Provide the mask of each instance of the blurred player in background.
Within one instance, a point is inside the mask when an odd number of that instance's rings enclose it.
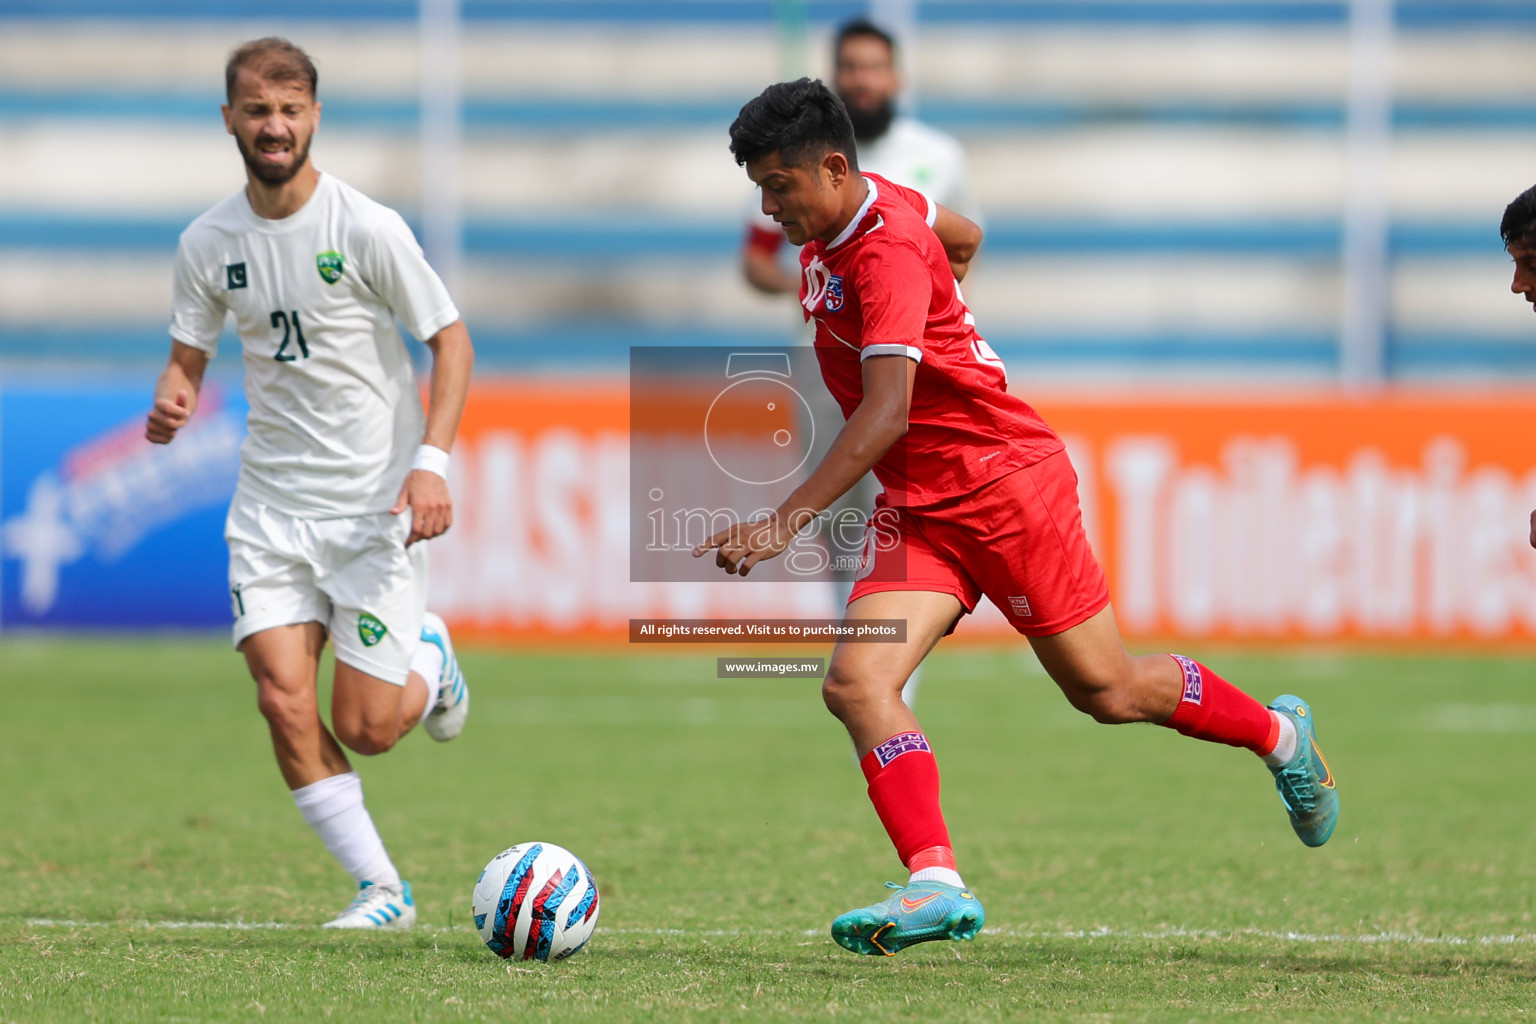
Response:
[[[412,893],[384,849],[342,745],[364,756],[386,752],[420,720],[438,741],[456,737],[468,712],[468,692],[442,621],[425,610],[425,551],[415,543],[447,531],[453,514],[446,479],[450,450],[465,403],[473,360],[472,343],[453,303],[401,217],[315,167],[307,157],[320,117],[315,66],[304,52],[284,39],[265,38],[242,45],[227,61],[225,124],[246,164],[247,185],[194,221],[181,237],[177,255],[170,359],[157,384],[146,436],[155,443],[170,443],[195,412],[200,385],[228,314],[233,314],[243,351],[249,434],[242,448],[239,482],[227,522],[234,643],[247,659],[281,770],[300,812],[359,887],[352,902],[327,928],[400,928],[416,921]],[[411,359],[394,324],[398,317],[433,351],[430,414],[424,416]],[[336,649],[331,733],[319,715],[316,674],[328,633]]]
[[[775,556],[820,512],[873,468],[883,486],[846,618],[905,620],[904,643],[840,643],[834,650],[822,694],[855,743],[875,809],[910,876],[887,900],[840,915],[831,926],[836,941],[857,953],[889,955],[915,942],[973,938],[984,922],[983,908],[961,879],[940,805],[938,764],[918,721],[898,693],[909,673],[984,594],[997,604],[1074,706],[1103,723],[1156,722],[1191,737],[1250,749],[1269,766],[1294,830],[1308,847],[1326,843],[1337,822],[1335,783],[1315,744],[1311,712],[1301,699],[1284,695],[1267,708],[1191,658],[1175,655],[1131,656],[1125,651],[1109,601],[1108,585],[1083,532],[1074,472],[1059,438],[1031,407],[1008,392],[1003,363],[978,334],[956,286],[982,240],[977,225],[912,190],[858,170],[851,123],[838,98],[821,83],[804,80],[772,86],[744,107],[731,129],[731,152],[762,191],[763,208],[801,249],[801,296],[824,379],[848,419],[824,459],[769,518],[723,530],[697,549],[730,573],[746,574],[759,562]]]
[[[1536,310],[1536,185],[1523,192],[1507,205],[1501,221],[1500,232],[1506,251],[1515,263],[1511,291],[1522,296]],[[1536,549],[1536,509],[1531,512],[1529,541],[1532,547]]]
[[[845,105],[852,123],[860,168],[924,193],[940,205],[978,219],[970,194],[968,169],[964,151],[957,138],[896,111],[903,84],[897,69],[897,46],[893,36],[865,18],[845,22],[838,30],[833,42],[834,88]],[[800,277],[796,246],[789,244],[783,230],[754,203],[749,214],[742,254],[742,272],[749,285],[766,294],[798,294]],[[868,477],[853,488],[840,506],[868,508],[879,486]],[[903,686],[903,700],[914,706],[921,680],[920,666]],[[844,597],[852,583],[851,574],[838,574]]]
[[[859,168],[923,193],[942,205],[977,220],[970,193],[968,168],[963,148],[955,137],[897,112],[896,106],[903,85],[897,69],[897,48],[893,36],[862,17],[843,24],[834,37],[833,55],[834,71],[833,87],[843,101],[853,124]],[[754,204],[748,222],[742,256],[743,275],[749,284],[764,293],[794,295],[799,290],[799,267],[781,229]]]

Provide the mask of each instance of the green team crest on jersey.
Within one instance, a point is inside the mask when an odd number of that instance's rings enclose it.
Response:
[[[388,633],[388,629],[380,619],[368,612],[361,612],[358,619],[358,633],[361,641],[365,647],[373,647],[382,641]]]
[[[336,251],[328,251],[316,255],[316,262],[318,271],[323,280],[328,284],[334,284],[341,279],[344,271],[344,257]]]

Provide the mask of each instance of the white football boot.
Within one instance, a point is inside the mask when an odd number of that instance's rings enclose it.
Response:
[[[435,740],[442,742],[455,738],[463,729],[469,709],[469,692],[465,678],[456,659],[446,625],[439,616],[431,612],[425,612],[420,641],[438,646],[443,653],[443,667],[438,699],[423,720],[424,729]]]
[[[414,924],[417,916],[409,882],[403,880],[396,885],[376,885],[370,881],[361,882],[358,892],[349,905],[334,919],[324,924],[324,928],[389,930],[410,928]]]

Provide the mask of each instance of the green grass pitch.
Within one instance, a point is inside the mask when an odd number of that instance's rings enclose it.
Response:
[[[716,680],[712,655],[614,651],[589,655],[467,652],[475,708],[463,737],[441,748],[418,734],[381,759],[358,759],[373,816],[420,902],[420,927],[407,934],[339,935],[315,927],[346,903],[352,885],[306,828],[282,788],[240,659],[217,642],[9,641],[0,650],[0,1021],[1199,1020],[1238,1015],[1255,1020],[1531,1019],[1536,1013],[1536,697],[1528,658],[1205,653],[1219,670],[1264,700],[1289,690],[1310,699],[1343,799],[1343,820],[1328,847],[1307,851],[1292,836],[1266,770],[1249,753],[1188,740],[1155,727],[1101,727],[1070,710],[1024,649],[943,651],[930,662],[918,707],[944,770],[945,805],[963,872],[988,909],[988,930],[974,943],[927,944],[890,959],[857,957],[833,945],[826,930],[834,914],[882,896],[881,881],[902,877],[838,725],[822,710],[814,681]],[[525,966],[497,960],[469,929],[469,893],[480,867],[503,847],[532,838],[567,845],[588,861],[602,888],[601,926],[587,950],[565,964]]]

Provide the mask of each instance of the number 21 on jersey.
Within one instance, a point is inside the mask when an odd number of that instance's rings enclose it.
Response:
[[[270,324],[275,329],[281,327],[283,334],[282,339],[274,358],[280,362],[292,362],[300,358],[307,359],[310,354],[303,334],[298,311],[286,312],[279,310],[270,313]],[[288,351],[289,341],[296,341],[298,350],[297,354]]]

